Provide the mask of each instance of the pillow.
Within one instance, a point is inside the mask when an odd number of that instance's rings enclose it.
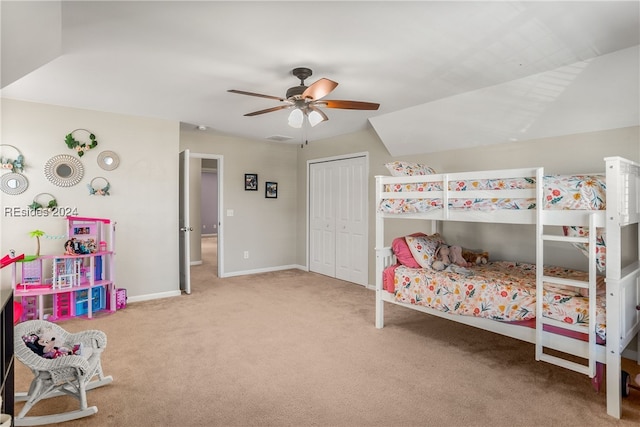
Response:
[[[396,177],[403,176],[426,175],[434,174],[436,173],[434,169],[428,166],[421,164],[409,162],[401,161],[395,161],[384,164],[391,174],[391,175]]]
[[[435,258],[435,252],[439,245],[446,243],[440,234],[437,233],[429,236],[420,236],[416,237],[412,236],[406,236],[405,239],[408,246],[413,255],[413,257],[422,268],[430,268]]]
[[[400,264],[404,265],[410,268],[421,268],[420,264],[415,260],[411,251],[406,242],[405,237],[399,237],[394,239],[391,246],[393,252],[396,256],[397,260]],[[420,232],[409,235],[412,237],[416,237],[425,236],[427,235],[423,233]]]
[[[391,293],[395,293],[395,271],[399,264],[395,264],[388,267],[383,270],[383,289]]]

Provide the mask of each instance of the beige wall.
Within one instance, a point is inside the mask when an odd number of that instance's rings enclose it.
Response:
[[[180,150],[189,149],[192,153],[213,154],[223,156],[218,168],[222,189],[220,200],[224,210],[220,219],[221,225],[218,231],[219,241],[219,251],[223,251],[223,271],[226,276],[293,267],[297,267],[296,227],[297,217],[297,187],[299,183],[296,166],[297,160],[297,146],[266,141],[254,141],[223,135],[210,131],[199,131],[192,127],[183,124],[180,141]],[[258,173],[258,191],[244,191],[244,173]],[[265,181],[273,181],[278,183],[278,197],[274,199],[265,199]],[[244,260],[243,251],[249,251],[249,258]],[[227,216],[227,210],[233,210],[233,216]]]
[[[2,143],[17,146],[25,157],[25,175],[29,182],[28,190],[19,195],[1,194],[0,254],[5,254],[12,248],[18,253],[32,254],[35,250],[35,241],[28,232],[39,228],[51,236],[65,235],[66,220],[60,218],[12,217],[5,215],[5,207],[27,207],[38,193],[51,193],[57,200],[59,205],[77,208],[78,215],[116,220],[116,286],[127,288],[130,299],[178,295],[177,169],[179,126],[177,122],[144,118],[2,99]],[[97,136],[98,146],[80,159],[84,169],[84,176],[79,184],[67,188],[55,186],[47,180],[43,172],[43,166],[48,159],[57,154],[77,155],[64,144],[65,135],[77,128],[87,128]],[[96,176],[106,177],[111,185],[111,196],[89,196],[87,185]],[[102,170],[97,163],[97,155],[104,150],[112,150],[120,156],[120,166],[112,171]],[[63,253],[64,240],[41,238],[41,254]],[[10,287],[8,269],[2,269],[2,288]],[[87,138],[81,133],[77,133],[76,139]]]

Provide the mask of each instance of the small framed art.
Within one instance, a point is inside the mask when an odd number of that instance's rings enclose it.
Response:
[[[257,191],[258,189],[258,175],[256,174],[245,174],[244,177],[244,181],[245,191]]]
[[[266,182],[265,187],[265,197],[268,198],[277,198],[278,186],[279,185],[275,182]]]

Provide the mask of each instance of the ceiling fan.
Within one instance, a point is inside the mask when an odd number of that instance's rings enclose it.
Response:
[[[378,103],[343,100],[328,100],[323,98],[330,93],[337,87],[338,83],[328,79],[322,78],[307,87],[303,82],[312,75],[312,70],[303,66],[292,70],[293,75],[300,79],[300,85],[289,88],[284,98],[280,97],[232,89],[227,92],[278,100],[286,104],[245,114],[244,116],[253,116],[285,109],[292,109],[289,119],[289,125],[296,128],[301,128],[306,116],[312,127],[328,119],[327,115],[318,107],[360,110],[376,110],[380,107]]]

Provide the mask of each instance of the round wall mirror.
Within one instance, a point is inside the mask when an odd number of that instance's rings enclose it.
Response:
[[[68,178],[72,173],[72,169],[66,164],[59,164],[61,165],[57,166],[56,171],[57,175],[64,178]]]
[[[55,185],[62,187],[69,187],[77,184],[82,179],[84,172],[82,164],[76,157],[70,155],[61,154],[52,157],[45,163],[44,170],[45,175],[49,181]]]
[[[17,173],[7,173],[9,174],[4,174],[0,180],[0,188],[5,194],[14,195],[21,194],[26,190],[28,186],[28,182],[25,176],[21,174]]]
[[[119,163],[119,157],[115,152],[111,151],[102,151],[98,156],[97,160],[98,164],[102,169],[110,171],[118,167]]]

